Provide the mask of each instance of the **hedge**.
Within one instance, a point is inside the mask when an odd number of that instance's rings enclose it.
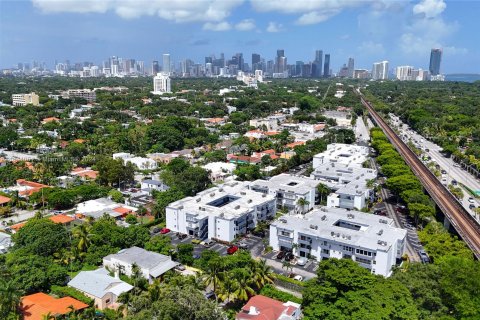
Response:
[[[259,294],[284,302],[290,301],[301,304],[302,303],[302,299],[291,294],[280,290],[275,288],[275,287],[270,284],[266,284],[260,291]]]
[[[74,288],[66,286],[51,285],[51,293],[52,293],[61,297],[69,296],[74,298],[89,305],[89,306],[93,306],[94,300],[86,296],[82,293]]]

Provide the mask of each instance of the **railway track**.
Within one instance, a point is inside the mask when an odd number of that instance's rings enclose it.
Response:
[[[374,109],[370,103],[360,94],[362,103],[367,109],[372,117],[410,167],[414,174],[418,177],[425,189],[445,215],[449,220],[451,224],[472,251],[477,259],[480,259],[480,226],[458,201],[441,183],[435,176],[417,157]]]

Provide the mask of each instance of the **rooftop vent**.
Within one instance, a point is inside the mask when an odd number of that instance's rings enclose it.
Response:
[[[243,191],[239,193],[242,195],[246,195],[246,193],[247,192]]]
[[[210,197],[216,196],[215,195],[215,193],[213,191],[211,194],[210,192]]]
[[[217,189],[220,191],[218,192],[223,192],[225,190],[222,188]]]
[[[356,218],[355,217],[354,214],[349,213],[348,215],[347,213],[347,218],[352,219]]]
[[[196,202],[200,202],[201,200],[201,198],[197,198],[196,201]]]
[[[325,221],[327,217],[325,216],[327,215],[323,215],[321,218],[322,221]]]
[[[381,245],[382,246],[386,246],[387,244],[387,242],[386,241],[378,240],[377,244]]]
[[[248,199],[247,203],[252,203],[252,199]]]
[[[382,235],[383,233],[383,229],[380,229],[377,233],[377,235]]]
[[[379,223],[388,224],[388,220],[384,219],[379,219]]]
[[[331,234],[332,237],[335,237],[335,232],[332,231]]]
[[[233,208],[236,210],[240,209],[240,205],[238,205]]]
[[[283,223],[287,223],[287,220],[285,219],[279,219],[279,221]]]
[[[318,226],[316,225],[311,224],[310,227],[311,229],[318,230]]]

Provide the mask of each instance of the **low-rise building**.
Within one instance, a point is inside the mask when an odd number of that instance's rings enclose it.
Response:
[[[143,277],[151,283],[157,278],[166,272],[174,268],[178,263],[172,260],[170,256],[163,255],[155,252],[148,251],[144,249],[135,246],[130,248],[121,250],[116,254],[111,254],[103,258],[103,266],[110,270],[121,270],[124,275],[131,276],[133,272],[132,268],[135,264],[139,269]]]
[[[157,169],[157,162],[149,158],[140,157],[136,157],[129,153],[116,153],[112,155],[113,159],[121,159],[126,163],[130,162],[131,163],[135,165],[139,170],[142,170]]]
[[[225,179],[231,176],[236,167],[237,166],[233,163],[217,162],[211,162],[201,167],[203,168],[209,172],[209,176],[212,182],[217,183],[215,182],[225,181]]]
[[[123,293],[128,292],[134,287],[118,278],[110,276],[108,270],[104,268],[101,268],[93,271],[82,271],[69,282],[68,286],[76,289],[94,300],[95,307],[101,310],[108,308],[116,309],[119,305],[117,302],[118,297]]]
[[[314,156],[313,161],[313,167],[314,169],[325,163],[338,163],[348,165],[352,167],[356,167],[361,168],[364,162],[368,159],[369,153],[369,148],[364,146],[353,145],[337,143],[327,145],[327,150]]]
[[[233,241],[237,235],[244,234],[249,230],[255,228],[258,222],[275,216],[276,210],[276,200],[273,196],[259,193],[249,189],[249,183],[235,181],[202,191],[193,197],[188,197],[170,204],[166,207],[166,224],[169,229],[203,239],[209,238],[229,242]]]
[[[118,203],[108,198],[99,198],[79,203],[76,208],[76,213],[96,219],[100,218],[105,214],[110,216],[116,219],[119,219],[131,213],[135,213],[138,209],[127,205]]]
[[[350,259],[356,261],[359,265],[368,269],[373,273],[387,277],[391,275],[392,269],[401,258],[405,251],[407,230],[394,227],[393,220],[385,217],[338,208],[328,208],[324,207],[302,215],[282,216],[270,225],[270,245],[275,250],[293,251],[296,256],[303,257],[309,257],[320,261],[327,258]]]
[[[165,191],[169,189],[169,186],[164,183],[163,181],[151,179],[146,179],[141,182],[141,189],[151,194],[153,190],[159,191],[160,192]]]
[[[34,92],[32,92],[28,94],[12,94],[12,102],[13,106],[25,106],[28,104],[30,104],[34,106],[39,106],[39,96]]]
[[[360,168],[355,165],[351,166],[333,162],[327,162],[315,168],[310,177],[327,186],[334,191],[327,197],[327,206],[332,207],[337,207],[349,209],[361,209],[366,206],[368,200],[373,201],[374,192],[373,187],[369,182],[377,177],[377,170],[368,168]]]
[[[87,304],[68,296],[67,297],[57,298],[51,296],[40,292],[31,295],[23,296],[20,301],[19,311],[23,320],[41,320],[53,317],[56,319],[60,319],[73,311],[79,311],[89,307]]]
[[[236,316],[235,320],[297,320],[301,318],[301,309],[300,304],[289,301],[285,303],[262,295],[256,295],[251,297],[247,304],[243,306],[239,313]]]
[[[10,235],[2,232],[0,232],[0,254],[4,254],[8,252],[9,248],[13,245]]]
[[[274,196],[277,200],[277,208],[285,208],[296,213],[302,213],[312,210],[317,200],[317,191],[316,187],[320,183],[311,178],[291,175],[289,174],[282,174],[272,177],[268,180],[257,180],[253,182],[250,188],[255,191]]]
[[[95,90],[85,89],[71,89],[61,92],[61,95],[63,99],[81,98],[86,100],[89,102],[94,102],[96,99],[96,94]]]

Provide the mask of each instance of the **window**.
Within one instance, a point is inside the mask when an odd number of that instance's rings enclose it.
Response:
[[[325,254],[329,254],[329,250],[327,249],[322,249],[322,253]]]
[[[282,231],[281,232],[282,237],[283,236],[290,237],[290,232]]]
[[[109,304],[111,300],[110,299],[106,299],[105,303],[108,304]]]

